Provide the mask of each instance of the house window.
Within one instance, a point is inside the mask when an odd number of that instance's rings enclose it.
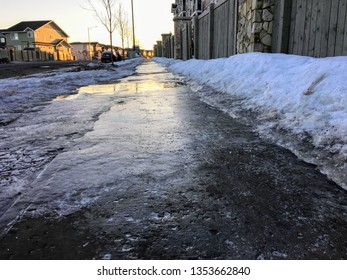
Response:
[[[32,31],[28,31],[30,32],[27,32],[27,37],[30,38],[34,38],[34,35]]]
[[[2,38],[1,36],[0,41],[1,44],[7,43],[6,42],[5,38]]]
[[[202,9],[202,3],[201,2],[203,1],[200,0],[195,1],[197,2],[196,5],[196,7],[197,5],[196,10],[201,11]]]
[[[19,40],[19,38],[18,33],[11,33],[11,40]]]

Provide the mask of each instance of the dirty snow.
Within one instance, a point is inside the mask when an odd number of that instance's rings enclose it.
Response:
[[[302,56],[279,54],[249,53],[230,57],[210,60],[195,60],[181,61],[163,58],[153,59],[167,66],[170,71],[181,74],[189,78],[191,85],[200,95],[203,100],[225,111],[234,117],[250,120],[249,115],[253,116],[252,123],[261,136],[268,138],[289,149],[302,159],[306,161],[317,165],[319,170],[347,190],[347,57],[320,58],[320,59]],[[207,85],[211,90],[206,90]]]

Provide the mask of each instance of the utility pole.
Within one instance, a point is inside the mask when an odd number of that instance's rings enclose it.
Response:
[[[132,16],[132,24],[133,40],[133,49],[135,52],[135,35],[134,20],[134,13],[133,4],[133,0],[131,0]]]

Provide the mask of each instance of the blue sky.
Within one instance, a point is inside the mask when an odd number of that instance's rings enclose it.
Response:
[[[80,41],[88,41],[88,27],[97,26],[96,28],[90,29],[90,35],[91,41],[98,41],[101,43],[109,43],[107,30],[96,20],[91,12],[81,8],[87,5],[85,0],[62,0],[58,1],[42,0],[18,0],[16,1],[3,1],[0,9],[4,12],[0,19],[0,29],[5,29],[21,21],[40,20],[54,20],[70,37],[69,42]],[[147,49],[151,49],[162,33],[173,32],[173,24],[171,10],[171,4],[175,0],[134,0],[135,28],[135,35],[141,46]],[[131,22],[131,0],[118,0],[128,12],[129,20]],[[120,45],[120,40],[118,34],[114,33],[114,40],[117,45]]]

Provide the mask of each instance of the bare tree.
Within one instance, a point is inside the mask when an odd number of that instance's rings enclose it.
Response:
[[[93,11],[94,14],[98,21],[106,28],[109,33],[110,42],[111,50],[112,54],[111,57],[112,65],[113,63],[113,48],[112,35],[117,26],[117,13],[115,7],[117,0],[87,0],[89,7],[88,11],[89,10]]]
[[[118,9],[116,12],[116,28],[120,36],[121,40],[122,47],[123,51],[123,58],[124,56],[124,46],[125,40],[130,32],[129,29],[130,29],[129,24],[128,17],[123,8],[122,4],[120,3],[119,2]]]

